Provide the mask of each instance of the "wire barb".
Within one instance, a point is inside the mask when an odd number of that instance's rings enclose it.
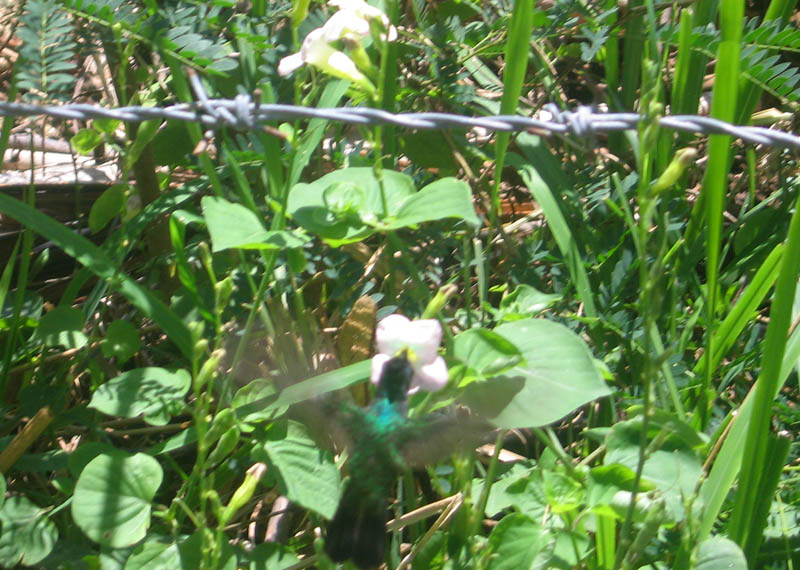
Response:
[[[85,120],[99,118],[138,122],[155,119],[198,122],[207,127],[228,127],[244,130],[253,130],[268,122],[320,119],[359,125],[391,125],[408,129],[432,130],[481,128],[495,131],[518,132],[530,130],[555,134],[590,138],[597,133],[635,129],[642,117],[637,113],[614,113],[598,112],[587,106],[580,106],[574,111],[562,111],[554,103],[547,104],[537,118],[514,115],[501,115],[477,117],[435,112],[407,113],[394,114],[383,110],[370,108],[313,108],[280,104],[255,104],[248,94],[239,94],[233,99],[208,99],[199,77],[191,75],[189,79],[198,101],[190,104],[178,104],[166,107],[139,107],[133,106],[110,109],[88,104],[46,105],[42,106],[22,103],[0,102],[0,116],[50,116],[55,118]],[[735,125],[709,117],[686,115],[668,115],[659,118],[660,126],[679,131],[708,135],[715,134],[731,135],[747,143],[800,150],[800,137],[794,134],[763,127]]]

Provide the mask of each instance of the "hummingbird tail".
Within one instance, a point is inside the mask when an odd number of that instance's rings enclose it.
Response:
[[[382,563],[385,557],[386,539],[386,501],[377,502],[364,500],[368,498],[352,485],[349,485],[340,502],[334,517],[328,527],[325,550],[333,562],[342,562],[350,558],[360,568],[364,569],[374,567]]]

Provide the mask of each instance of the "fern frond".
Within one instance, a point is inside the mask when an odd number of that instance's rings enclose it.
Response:
[[[744,78],[754,83],[764,90],[786,103],[794,103],[800,101],[800,69],[782,58],[781,52],[800,52],[800,29],[791,24],[776,20],[760,23],[754,18],[745,23],[741,56],[741,73]],[[720,39],[719,32],[711,25],[693,30],[691,38],[691,48],[712,57],[716,52]],[[677,31],[673,28],[666,28],[661,31],[661,35],[664,40],[673,43],[677,43]]]
[[[64,100],[70,97],[76,80],[71,72],[75,69],[74,57],[76,45],[73,35],[72,21],[55,0],[29,0],[26,4],[26,9],[20,20],[17,36],[23,41],[19,51],[21,60],[18,64],[17,85],[22,92],[24,98],[38,100]]]

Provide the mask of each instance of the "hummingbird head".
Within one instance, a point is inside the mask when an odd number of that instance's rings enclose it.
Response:
[[[407,394],[410,387],[414,371],[409,359],[408,350],[404,349],[396,356],[386,361],[381,372],[376,394],[377,397],[385,398],[391,403],[404,402],[407,398]]]

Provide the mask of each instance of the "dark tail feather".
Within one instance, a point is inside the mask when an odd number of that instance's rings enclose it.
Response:
[[[351,485],[349,485],[342,498],[332,521],[328,526],[325,550],[333,562],[343,562],[350,558],[357,566],[364,569],[374,567],[382,563],[385,557],[386,537],[386,509],[385,500],[376,504],[364,501],[366,497]]]

